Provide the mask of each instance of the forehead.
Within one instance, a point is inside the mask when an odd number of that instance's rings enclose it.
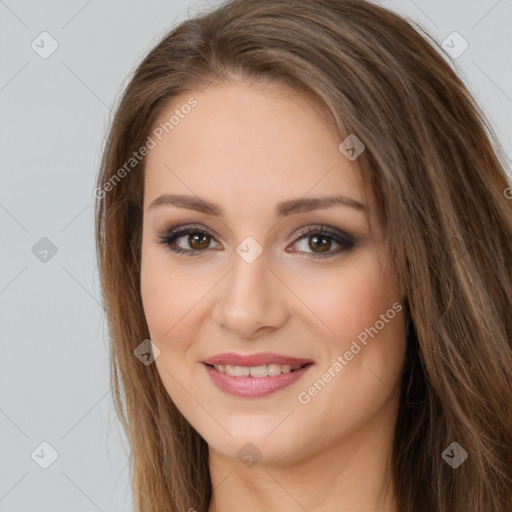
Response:
[[[357,164],[348,160],[337,148],[342,140],[330,116],[317,100],[277,83],[261,84],[245,83],[210,87],[176,97],[156,121],[153,132],[159,129],[160,138],[153,136],[156,146],[149,152],[146,162],[145,204],[161,193],[193,193],[203,197],[215,197],[219,202],[237,199],[247,206],[307,195],[317,195],[339,193],[363,203],[362,189]]]

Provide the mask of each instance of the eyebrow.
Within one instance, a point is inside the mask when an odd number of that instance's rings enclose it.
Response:
[[[331,196],[308,198],[303,198],[288,200],[278,203],[276,207],[276,216],[280,218],[294,214],[301,213],[338,206],[350,207],[359,211],[365,211],[365,206],[361,203],[348,197],[337,195],[339,196]],[[197,196],[164,194],[155,199],[149,206],[149,210],[160,207],[167,206],[174,206],[188,209],[200,212],[209,215],[220,217],[224,217],[224,213],[221,207],[217,204],[202,199]]]

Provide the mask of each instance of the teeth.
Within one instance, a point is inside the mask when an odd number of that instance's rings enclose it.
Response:
[[[234,366],[234,375],[238,377],[249,376],[250,372],[250,367]]]
[[[255,367],[250,367],[227,365],[214,365],[214,368],[221,373],[224,373],[228,375],[240,377],[245,376],[259,377],[276,376],[281,374],[285,374],[298,369],[302,367],[299,365],[290,366],[292,365],[268,364],[270,365],[263,365]]]
[[[252,377],[266,377],[268,374],[267,369],[267,365],[264,365],[256,367],[251,367],[249,368],[249,372]]]
[[[282,366],[278,364],[269,364],[267,367],[268,371],[268,375],[271,376],[279,375],[281,373],[287,373],[291,370],[286,371],[282,371]],[[287,366],[284,366],[285,370],[291,367]]]

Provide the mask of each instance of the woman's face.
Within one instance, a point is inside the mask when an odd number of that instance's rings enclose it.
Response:
[[[402,299],[397,292],[391,268],[384,266],[385,246],[372,204],[365,203],[353,152],[338,149],[342,141],[329,118],[317,104],[281,85],[243,85],[208,88],[176,99],[156,124],[146,165],[141,276],[141,292],[151,339],[161,352],[155,362],[165,388],[183,415],[218,455],[278,463],[295,461],[348,440],[359,433],[395,419],[405,347],[405,326]]]

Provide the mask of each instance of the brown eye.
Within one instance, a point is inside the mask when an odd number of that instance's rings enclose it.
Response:
[[[209,249],[213,237],[210,233],[202,229],[192,227],[184,227],[171,230],[165,235],[160,237],[160,243],[166,246],[172,251],[179,254],[196,255]]]
[[[342,231],[324,226],[309,226],[299,231],[292,246],[303,244],[304,246],[298,251],[285,249],[288,252],[294,252],[305,253],[311,258],[315,259],[333,256],[351,249],[355,246],[355,241],[352,236]],[[188,227],[182,227],[171,230],[165,235],[160,237],[160,243],[166,246],[172,251],[178,254],[183,254],[189,256],[198,256],[202,253],[207,253],[214,238],[212,234],[198,227],[190,226]],[[336,250],[331,250],[334,242]]]
[[[188,239],[188,243],[193,250],[199,250],[207,248],[209,246],[211,238],[209,235],[199,233],[197,234],[193,234],[189,235]]]
[[[307,254],[312,258],[321,258],[333,256],[351,249],[355,246],[355,239],[350,235],[341,231],[325,226],[310,226],[301,229],[297,235],[293,245],[304,245],[298,252],[302,252]],[[333,243],[339,247],[335,250],[331,250]],[[296,251],[287,251],[291,253]]]
[[[323,253],[324,252],[328,252],[331,247],[332,242],[331,242],[329,237],[323,236],[318,236],[317,235],[309,237],[310,242],[309,245],[313,250],[317,252]],[[318,251],[315,249],[319,249]]]

